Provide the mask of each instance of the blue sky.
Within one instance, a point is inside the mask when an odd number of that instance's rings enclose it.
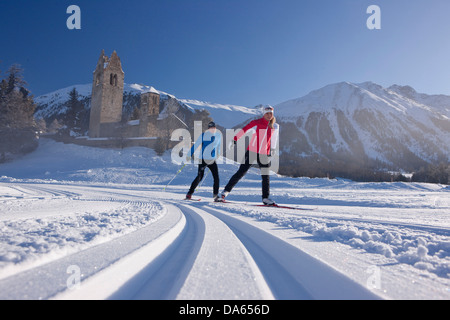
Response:
[[[410,85],[420,92],[450,94],[450,18],[450,1],[446,0],[176,0],[108,0],[42,0],[36,1],[14,0],[0,0],[0,70],[4,71],[14,62],[22,65],[29,88],[35,96],[75,84],[91,83],[93,71],[102,48],[109,56],[115,49],[121,58],[127,83],[142,83],[173,94],[177,97],[248,106],[259,104],[275,104],[304,95],[327,84],[343,81],[357,82],[372,81],[388,87],[393,84]],[[366,27],[367,7],[374,4],[381,8],[381,30],[370,30]],[[81,30],[67,30],[67,7],[73,3],[81,8]]]

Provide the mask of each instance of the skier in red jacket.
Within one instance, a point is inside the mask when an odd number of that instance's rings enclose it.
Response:
[[[229,181],[221,195],[221,200],[224,201],[226,197],[240,180],[247,172],[250,168],[252,164],[258,164],[261,170],[262,184],[262,199],[264,205],[275,205],[274,201],[270,199],[270,178],[269,180],[270,162],[269,158],[271,155],[272,151],[276,146],[272,143],[273,137],[278,135],[279,126],[275,123],[274,110],[273,106],[266,106],[264,109],[264,113],[262,118],[252,121],[241,130],[238,133],[234,138],[234,144],[250,129],[255,128],[256,130],[252,137],[248,148],[245,154],[245,159],[238,170]]]

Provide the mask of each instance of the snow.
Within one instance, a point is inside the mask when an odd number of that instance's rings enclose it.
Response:
[[[183,104],[194,110],[200,110],[204,109],[208,111],[213,119],[222,126],[226,128],[231,128],[250,119],[254,118],[262,115],[261,109],[257,108],[250,108],[241,106],[222,104],[201,101],[197,100],[187,99],[179,99]],[[232,114],[234,116],[229,116]]]
[[[347,141],[343,138],[341,130],[346,129],[339,124],[336,110],[342,112],[349,122],[349,127],[355,131],[355,135],[361,142],[365,152],[371,159],[392,163],[386,156],[390,156],[386,146],[392,145],[392,141],[387,141],[385,135],[395,140],[420,158],[428,162],[443,161],[438,159],[437,153],[442,151],[442,158],[447,159],[450,153],[449,147],[450,133],[443,127],[436,125],[435,121],[443,121],[448,118],[448,105],[450,101],[450,97],[442,95],[436,96],[417,93],[413,88],[394,85],[389,88],[385,88],[372,82],[366,82],[358,84],[347,82],[342,82],[329,85],[314,91],[303,97],[287,101],[275,106],[278,119],[295,123],[301,116],[304,124],[310,116],[320,112],[330,123],[332,134],[336,141],[332,146],[335,152],[344,151],[348,154],[351,148]],[[378,122],[375,126],[378,134],[374,134],[370,128],[370,123],[361,123],[356,120],[358,113],[370,114],[371,121]],[[310,138],[304,127],[296,125],[305,137]],[[316,150],[309,139],[308,143],[313,149],[313,153],[320,153],[320,150]],[[432,146],[438,146],[432,152]]]
[[[407,114],[417,119],[431,111],[436,114],[445,115],[445,109],[442,105],[450,103],[450,97],[446,96],[431,96],[423,94],[417,94],[412,88],[408,89],[396,85],[386,88],[372,82],[366,82],[358,84],[347,82],[342,82],[329,85],[314,91],[303,97],[291,100],[281,103],[276,106],[277,114],[281,116],[291,117],[314,112],[328,112],[335,108],[345,108],[344,111],[349,114],[362,107],[370,107],[385,114],[390,112]]]
[[[230,128],[256,116],[261,114],[261,110],[257,108],[251,108],[233,105],[208,102],[190,99],[180,99],[176,99],[187,108],[191,110],[207,110],[216,122],[226,128]],[[64,113],[67,111],[65,107],[62,107],[62,104],[69,100],[69,94],[74,88],[77,90],[80,99],[90,98],[92,90],[92,84],[80,84],[67,87],[35,98],[36,104],[42,106],[42,109],[37,110],[35,114],[35,118],[48,118],[52,116]],[[163,97],[169,97],[176,98],[175,96],[166,92],[157,89],[151,86],[140,84],[130,84],[124,83],[124,94],[140,95],[147,92],[160,94]]]
[[[91,148],[41,139],[39,148],[34,152],[12,163],[0,164],[0,298],[5,299],[149,299],[333,299],[341,297],[351,299],[450,299],[450,189],[444,185],[416,183],[360,183],[339,179],[288,178],[275,175],[271,177],[272,198],[280,203],[311,210],[302,211],[251,206],[260,202],[260,178],[257,170],[252,169],[229,196],[230,204],[213,203],[211,199],[212,179],[210,174],[196,193],[203,201],[189,203],[177,201],[183,198],[197,171],[196,165],[187,165],[164,192],[164,188],[180,167],[171,162],[169,152],[160,158],[150,149],[136,147],[120,150]],[[237,169],[237,164],[221,164],[219,169],[222,187]],[[81,284],[76,289],[68,288],[71,277],[69,266],[77,266],[81,271]]]

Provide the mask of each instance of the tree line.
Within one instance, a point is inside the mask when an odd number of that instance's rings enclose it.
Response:
[[[4,162],[15,158],[16,156],[33,151],[37,146],[37,128],[34,115],[36,105],[30,92],[26,87],[26,83],[23,76],[23,69],[18,65],[12,65],[4,75],[0,69],[0,162]]]
[[[382,162],[377,165],[375,160],[371,165],[365,165],[356,162],[325,159],[318,156],[314,156],[303,158],[283,153],[280,157],[280,174],[295,177],[326,178],[334,178],[339,177],[361,182],[422,182],[429,183],[450,184],[450,163],[428,164],[417,169],[411,174],[406,174],[395,172],[399,170],[388,170]]]

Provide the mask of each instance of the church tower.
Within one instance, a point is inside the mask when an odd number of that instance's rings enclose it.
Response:
[[[122,120],[124,80],[124,72],[123,72],[120,59],[115,51],[114,51],[109,59],[106,55],[103,49],[93,74],[93,83],[91,101],[91,106],[89,130],[89,137],[93,138],[114,136],[116,124]]]
[[[152,87],[148,91],[141,93],[140,108],[141,112],[140,113],[139,136],[143,137],[158,136],[158,131],[156,127],[157,119],[159,115],[160,111],[160,96],[158,92]]]

